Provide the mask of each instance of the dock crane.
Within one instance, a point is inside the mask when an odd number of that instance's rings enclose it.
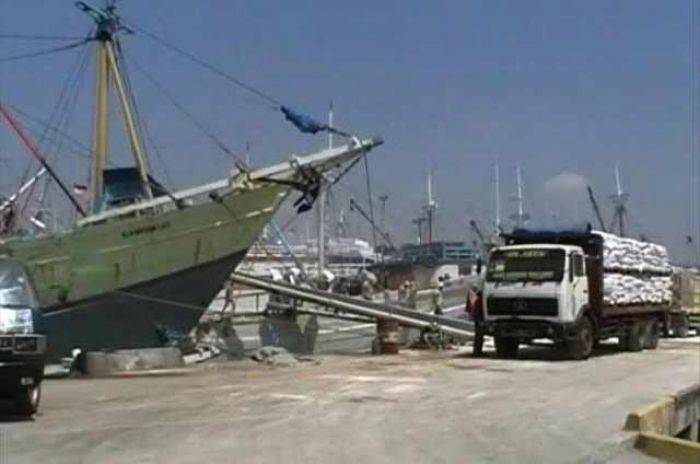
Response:
[[[357,211],[371,226],[380,236],[392,249],[396,249],[389,235],[384,231],[376,225],[376,224],[364,210],[360,206],[360,205],[351,198],[350,201],[350,211]]]
[[[607,230],[599,208],[592,189],[590,186],[587,186],[587,189],[590,201],[600,227],[603,232],[607,232]]]
[[[482,250],[482,255],[487,256],[489,252],[492,248],[498,244],[497,238],[491,237],[493,236],[487,238],[483,233],[475,220],[470,220],[469,223],[470,227],[474,233],[477,237]],[[474,242],[476,243],[476,239]]]
[[[487,242],[483,234],[477,224],[475,220],[471,220],[470,219],[469,224],[471,228],[477,236],[482,247],[486,246]]]

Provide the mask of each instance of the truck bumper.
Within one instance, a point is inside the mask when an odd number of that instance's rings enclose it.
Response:
[[[21,336],[3,335],[0,339],[0,396],[13,396],[19,389],[39,385],[44,378],[45,356],[45,348],[46,344],[45,337],[38,335]]]
[[[37,362],[17,361],[6,361],[0,362],[0,396],[11,396],[15,394],[19,388],[39,385],[43,379],[44,371],[44,362],[42,360]]]
[[[560,341],[574,339],[576,336],[577,323],[559,323],[547,321],[539,321],[515,319],[500,319],[502,320],[488,321],[484,321],[485,334],[497,337],[510,338],[518,338],[524,341],[539,338],[545,338]]]

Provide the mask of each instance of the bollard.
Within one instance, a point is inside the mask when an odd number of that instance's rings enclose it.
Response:
[[[399,343],[400,327],[398,322],[394,320],[383,319],[379,318],[377,321],[377,330],[378,350],[380,354],[398,354],[399,350]]]

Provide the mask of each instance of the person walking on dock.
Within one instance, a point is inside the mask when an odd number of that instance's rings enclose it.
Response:
[[[233,314],[235,311],[234,287],[234,284],[231,278],[229,278],[224,285],[224,304],[221,310],[222,315],[228,311],[230,307],[230,312]]]
[[[477,284],[473,284],[467,294],[466,311],[471,317],[474,323],[474,327],[473,356],[478,357],[483,356],[483,348],[484,336],[483,323],[484,319],[483,306],[482,291]]]

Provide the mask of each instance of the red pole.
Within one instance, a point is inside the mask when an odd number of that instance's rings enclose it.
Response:
[[[73,196],[53,170],[44,157],[33,142],[27,135],[19,124],[7,110],[4,106],[0,104],[0,113],[5,118],[17,135],[22,143],[31,155],[39,161],[40,163],[57,183],[62,190],[73,204],[81,216],[85,217],[86,213],[80,204]]]

